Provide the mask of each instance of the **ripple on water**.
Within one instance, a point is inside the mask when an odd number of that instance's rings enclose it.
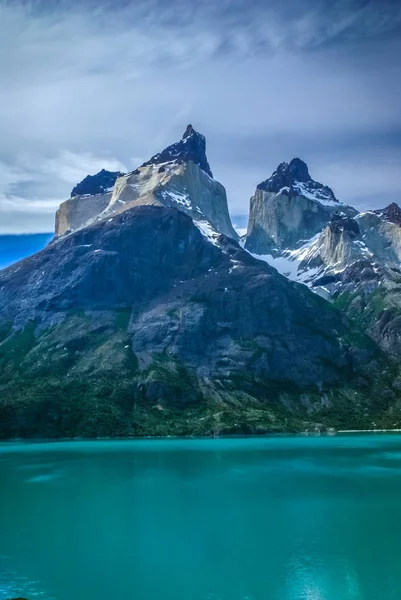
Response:
[[[0,556],[0,600],[7,600],[13,598],[35,598],[43,600],[55,600],[53,596],[44,591],[42,582],[35,580],[31,580],[18,574],[17,570],[11,566],[11,561],[10,557],[4,556]]]
[[[55,479],[59,477],[59,473],[50,473],[46,474],[43,474],[32,477],[26,480],[26,483],[42,483],[50,481]]]

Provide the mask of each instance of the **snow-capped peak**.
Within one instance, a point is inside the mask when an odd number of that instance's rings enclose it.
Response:
[[[289,196],[293,196],[300,195],[312,200],[318,201],[322,204],[328,204],[339,203],[332,189],[312,179],[309,173],[308,167],[305,162],[298,158],[293,158],[290,163],[282,162],[269,178],[258,185],[257,188],[261,190]]]

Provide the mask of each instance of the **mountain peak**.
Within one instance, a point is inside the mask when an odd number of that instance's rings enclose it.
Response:
[[[180,141],[169,146],[162,151],[153,156],[149,161],[145,162],[142,166],[146,166],[154,164],[159,164],[167,162],[175,162],[179,163],[192,161],[196,164],[206,173],[213,178],[206,154],[206,141],[204,136],[196,131],[190,123],[186,129],[182,138]]]
[[[313,180],[309,173],[307,164],[299,158],[293,158],[290,163],[282,162],[268,179],[259,184],[256,188],[265,191],[290,196],[303,196],[312,200],[334,202],[338,202],[331,188]]]
[[[290,161],[288,166],[288,170],[290,174],[291,174],[295,181],[302,182],[306,182],[311,180],[307,164],[299,158],[295,158]]]
[[[379,210],[372,211],[386,221],[401,226],[401,209],[398,204],[394,202],[389,204],[386,208]]]
[[[182,139],[185,139],[191,136],[192,135],[197,134],[196,130],[193,128],[192,124],[188,124],[188,125],[182,137]]]

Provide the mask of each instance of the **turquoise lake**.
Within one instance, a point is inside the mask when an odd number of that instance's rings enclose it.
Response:
[[[15,444],[0,444],[0,600],[16,597],[66,600],[401,600],[401,436],[396,434],[331,436],[327,437],[281,437],[245,439],[106,441]]]

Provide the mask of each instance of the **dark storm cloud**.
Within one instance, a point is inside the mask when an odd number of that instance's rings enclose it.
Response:
[[[249,197],[259,181],[267,177],[278,163],[298,155],[308,161],[312,175],[333,187],[342,200],[356,203],[359,208],[382,205],[387,199],[396,200],[401,181],[400,104],[401,6],[399,2],[347,0],[305,0],[277,1],[236,0],[216,2],[162,1],[112,2],[72,1],[9,2],[0,5],[0,132],[0,232],[50,230],[55,208],[79,179],[104,167],[123,170],[133,168],[166,145],[178,139],[189,120],[208,137],[209,158],[215,174],[227,187],[231,211],[236,214],[247,212]]]

